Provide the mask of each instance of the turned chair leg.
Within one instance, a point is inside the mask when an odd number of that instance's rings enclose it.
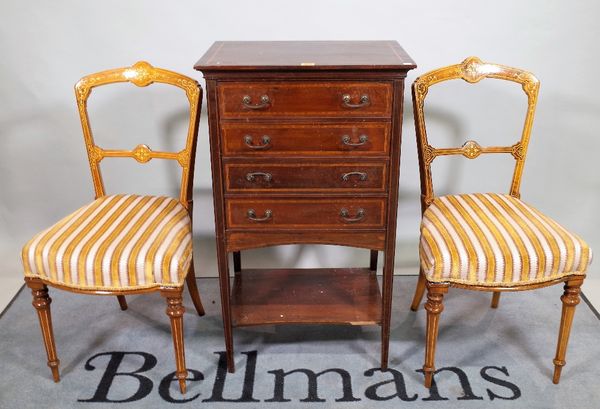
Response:
[[[33,297],[32,305],[36,308],[48,361],[47,363],[51,370],[54,382],[60,382],[59,367],[60,360],[57,358],[55,342],[52,325],[50,305],[52,301],[48,294],[48,288],[42,281],[35,279],[26,279],[27,286],[31,289]]]
[[[494,291],[492,296],[491,307],[492,308],[498,308],[500,298],[500,294],[502,294],[498,291]]]
[[[186,394],[186,379],[188,374],[185,362],[184,340],[183,325],[183,316],[185,309],[182,302],[182,293],[183,289],[161,289],[161,295],[166,298],[167,305],[166,312],[170,319],[174,347],[176,366],[176,376],[179,383],[181,394]]]
[[[128,306],[125,296],[121,295],[118,295],[117,298],[119,303],[120,309],[124,311],[127,310]]]
[[[204,316],[205,312],[198,289],[196,279],[194,268],[193,260],[192,260],[189,271],[186,277],[187,286],[195,308],[199,316]]]
[[[564,286],[564,292],[561,299],[563,305],[557,345],[556,355],[553,362],[555,367],[553,377],[553,384],[559,384],[562,369],[566,363],[565,357],[576,306],[580,303],[580,288],[583,283],[583,278],[576,278],[566,282]]]
[[[412,303],[410,307],[412,311],[417,311],[420,304],[424,295],[426,287],[426,279],[423,271],[420,269],[419,277],[416,289],[414,294]]]
[[[435,371],[435,352],[437,340],[439,324],[439,317],[444,308],[443,303],[443,296],[448,290],[448,286],[444,285],[427,283],[427,301],[425,304],[425,310],[427,311],[426,332],[425,363],[423,367],[423,372],[425,376],[424,384],[426,388],[430,388],[432,383],[433,375]]]

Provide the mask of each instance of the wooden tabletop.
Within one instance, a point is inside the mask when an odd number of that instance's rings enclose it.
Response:
[[[408,70],[416,68],[416,64],[396,41],[219,41],[214,43],[193,67],[201,71],[254,70],[299,70],[303,71],[324,70]]]

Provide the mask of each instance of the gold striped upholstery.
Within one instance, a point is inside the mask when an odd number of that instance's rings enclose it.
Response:
[[[121,194],[102,197],[83,207],[37,235],[24,246],[22,253],[25,275],[31,277],[38,277],[53,283],[80,289],[113,290],[146,288],[158,286],[177,287],[182,286],[192,258],[192,244],[191,223],[186,209],[177,200],[167,197],[130,195]]]
[[[436,197],[424,213],[421,228],[420,256],[422,269],[430,282],[449,282],[487,286],[513,286],[530,283],[547,281],[570,275],[584,274],[592,258],[591,250],[586,243],[551,219],[520,200],[508,195],[476,193]]]

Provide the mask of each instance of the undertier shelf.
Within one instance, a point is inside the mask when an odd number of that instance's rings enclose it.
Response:
[[[367,268],[332,268],[330,269],[269,269],[243,270],[235,275],[231,304],[233,322],[233,326],[243,326],[273,324],[332,324],[375,325],[381,324],[382,299],[376,274]]]

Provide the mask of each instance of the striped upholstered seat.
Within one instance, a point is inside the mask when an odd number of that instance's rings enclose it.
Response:
[[[437,197],[424,213],[421,228],[421,241],[420,250],[421,264],[429,282],[449,282],[487,286],[511,286],[548,281],[570,275],[584,275],[591,260],[591,250],[584,241],[532,207],[509,195],[491,194],[464,194]]]
[[[49,228],[38,234],[23,247],[22,256],[26,277],[37,277],[62,286],[84,289],[109,290],[133,289],[155,287],[182,287],[192,256],[191,222],[187,211],[178,200],[167,197],[128,195],[121,194],[102,197],[79,209]]]

